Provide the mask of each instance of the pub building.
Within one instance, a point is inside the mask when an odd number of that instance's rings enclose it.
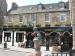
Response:
[[[53,46],[56,45],[61,47],[60,51],[64,51],[68,50],[67,51],[72,49],[72,46],[74,46],[74,40],[72,39],[74,34],[75,33],[71,33],[75,31],[73,31],[72,21],[75,21],[73,20],[72,19],[70,13],[71,11],[69,9],[69,2],[63,2],[61,1],[57,3],[47,4],[42,4],[42,3],[35,5],[22,6],[18,6],[16,3],[12,3],[12,6],[10,10],[9,10],[7,15],[5,16],[4,21],[3,27],[1,32],[2,34],[2,38],[1,37],[0,39],[2,39],[2,42],[1,40],[0,40],[2,43],[7,42],[8,45],[12,46],[16,46],[29,48],[33,48],[34,43],[33,40],[34,38],[38,36],[40,38],[38,38],[41,42],[41,44],[39,45],[47,46],[48,50],[49,48],[49,46]],[[44,34],[48,33],[48,36],[49,40],[47,41],[46,35]],[[37,31],[34,31],[34,27],[37,27]],[[35,32],[37,32],[37,34],[32,34]],[[47,44],[48,42],[48,46]]]

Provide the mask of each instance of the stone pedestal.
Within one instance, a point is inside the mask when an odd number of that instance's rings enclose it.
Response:
[[[33,56],[41,56],[40,47],[40,42],[38,38],[36,36],[34,39],[34,45],[35,51]]]

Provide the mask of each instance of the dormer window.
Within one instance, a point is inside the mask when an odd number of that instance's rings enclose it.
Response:
[[[59,7],[60,9],[64,9],[65,5],[64,2],[60,1],[62,2],[59,2]]]
[[[50,5],[49,8],[52,9],[52,5]]]
[[[38,5],[38,10],[42,10],[42,5],[40,5],[42,4]]]
[[[39,5],[38,3],[37,9],[40,10],[45,9],[44,5],[40,3]]]
[[[31,10],[34,8],[32,7],[28,8]]]

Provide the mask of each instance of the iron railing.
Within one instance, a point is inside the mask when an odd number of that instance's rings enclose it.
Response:
[[[61,52],[59,53],[52,53],[52,56],[70,56],[69,52]]]
[[[44,55],[45,56],[70,56],[69,52],[61,52],[57,53],[53,53]]]

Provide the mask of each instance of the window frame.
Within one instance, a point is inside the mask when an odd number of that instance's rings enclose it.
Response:
[[[31,20],[32,22],[36,22],[37,16],[35,13],[32,13],[31,16]]]
[[[23,23],[23,20],[24,16],[23,15],[19,15],[19,23]]]
[[[5,33],[6,35],[4,37],[4,41],[7,42],[11,42],[11,37],[11,33]],[[10,34],[9,36],[6,34]],[[10,41],[9,39],[10,36]],[[7,37],[7,38],[6,39],[6,37]]]
[[[45,22],[50,22],[50,19],[48,11],[46,14],[45,12]]]
[[[59,17],[60,22],[66,22],[66,14],[60,14],[60,19]],[[65,20],[62,20],[62,16],[64,19]]]

